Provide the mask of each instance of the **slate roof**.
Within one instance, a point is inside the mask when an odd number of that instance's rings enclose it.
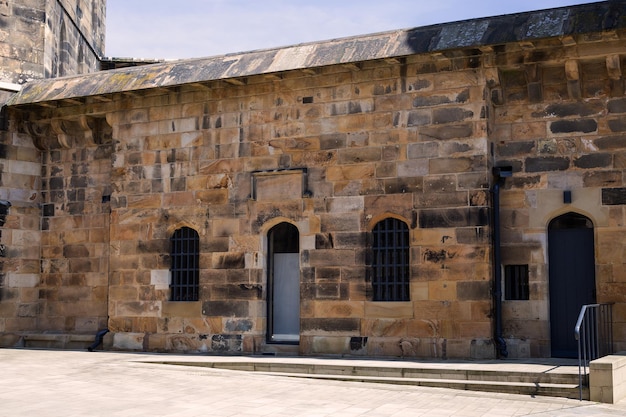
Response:
[[[9,101],[8,105],[21,105],[68,99],[198,83],[339,64],[347,64],[379,59],[385,59],[457,49],[461,49],[589,33],[594,33],[626,28],[626,0],[613,0],[566,7],[462,21],[305,44],[195,59],[188,59],[119,69],[63,78],[36,80],[28,83]]]

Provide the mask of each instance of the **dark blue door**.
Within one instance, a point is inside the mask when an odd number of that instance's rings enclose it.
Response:
[[[596,303],[595,281],[594,229],[591,220],[584,216],[574,213],[568,213],[553,219],[550,223],[548,230],[549,279],[550,307],[551,351],[553,357],[577,357],[577,343],[574,336],[574,330],[581,307],[586,304]]]

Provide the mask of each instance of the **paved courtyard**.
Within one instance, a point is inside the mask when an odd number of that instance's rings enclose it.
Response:
[[[159,355],[143,353],[130,353],[0,349],[0,416],[218,416],[308,416],[437,416],[626,416],[626,401],[611,405],[556,398],[473,392],[421,387],[305,379],[208,368],[165,365],[154,362],[166,360],[189,360],[189,355]]]

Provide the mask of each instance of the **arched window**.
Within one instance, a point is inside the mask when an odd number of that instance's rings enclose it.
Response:
[[[373,289],[373,301],[410,301],[409,280],[409,233],[407,225],[403,222],[394,218],[387,218],[376,224],[373,230],[372,260],[371,273]]]
[[[194,230],[187,227],[183,227],[175,231],[171,239],[171,301],[197,301],[199,298],[199,234]]]

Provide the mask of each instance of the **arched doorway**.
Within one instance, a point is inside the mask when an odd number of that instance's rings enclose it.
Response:
[[[268,328],[267,342],[272,343],[298,343],[300,331],[300,278],[299,231],[294,225],[284,222],[271,228],[268,234]]]
[[[577,357],[577,343],[574,336],[574,329],[581,307],[586,304],[596,303],[595,268],[594,239],[594,226],[590,219],[580,214],[570,212],[553,219],[548,226],[548,245],[551,351],[553,357]]]

